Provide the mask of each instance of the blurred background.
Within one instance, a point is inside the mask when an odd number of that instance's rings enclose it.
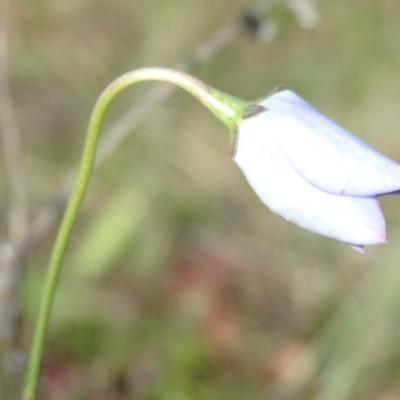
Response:
[[[394,196],[381,199],[387,220],[389,245],[369,247],[365,257],[340,243],[302,230],[271,213],[257,198],[230,157],[228,130],[187,94],[168,85],[144,83],[124,92],[107,113],[98,165],[72,237],[52,317],[41,387],[41,399],[99,399],[194,400],[233,399],[316,400],[391,400],[400,399],[400,231],[399,198]],[[48,259],[71,178],[80,158],[88,119],[97,96],[112,79],[129,70],[146,66],[174,67],[187,70],[216,88],[249,100],[262,96],[281,83],[295,91],[333,119],[393,159],[400,161],[400,3],[392,0],[281,1],[221,0],[127,1],[83,0],[57,1],[3,0],[1,11],[0,112],[2,136],[0,174],[1,194],[0,299],[1,400],[19,397]]]

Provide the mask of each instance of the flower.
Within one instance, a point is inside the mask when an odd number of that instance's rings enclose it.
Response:
[[[232,158],[236,162],[259,197],[271,210],[303,228],[349,244],[357,250],[364,252],[364,246],[386,242],[386,234],[385,221],[377,197],[400,190],[400,165],[386,157],[329,119],[292,91],[286,90],[274,94],[248,108],[247,113],[238,124]]]

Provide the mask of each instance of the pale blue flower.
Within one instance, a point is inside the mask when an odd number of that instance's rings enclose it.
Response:
[[[400,165],[386,157],[326,117],[293,92],[286,90],[274,94],[253,107],[253,111],[239,123],[233,158],[243,172],[250,184],[263,202],[273,211],[290,221],[308,230],[348,243],[361,252],[364,246],[386,242],[385,221],[377,197],[386,194],[400,190]]]

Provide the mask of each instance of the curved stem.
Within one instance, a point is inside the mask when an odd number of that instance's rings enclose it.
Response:
[[[177,71],[160,68],[145,68],[126,73],[112,82],[103,92],[96,103],[90,118],[82,160],[74,188],[59,229],[50,260],[40,305],[38,318],[32,345],[23,397],[26,400],[36,400],[47,332],[53,303],[62,264],[71,233],[76,220],[79,209],[88,186],[94,163],[100,131],[105,114],[112,100],[125,88],[139,82],[153,80],[169,82],[181,87],[190,93],[198,99],[232,130],[240,119],[248,103],[216,90],[191,76]]]

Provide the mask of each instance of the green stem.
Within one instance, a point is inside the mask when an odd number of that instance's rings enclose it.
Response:
[[[177,71],[159,68],[145,68],[126,73],[112,82],[103,92],[96,103],[90,118],[83,155],[78,175],[53,248],[41,300],[36,328],[34,334],[23,397],[24,400],[36,400],[44,350],[51,311],[60,274],[61,267],[72,230],[90,179],[94,164],[100,131],[105,114],[112,100],[124,89],[138,82],[153,80],[172,83],[186,90],[199,100],[223,122],[232,131],[242,115],[248,103],[216,90],[193,77]]]
[[[5,392],[3,376],[3,372],[1,369],[0,374],[0,400],[4,400],[4,392]]]

